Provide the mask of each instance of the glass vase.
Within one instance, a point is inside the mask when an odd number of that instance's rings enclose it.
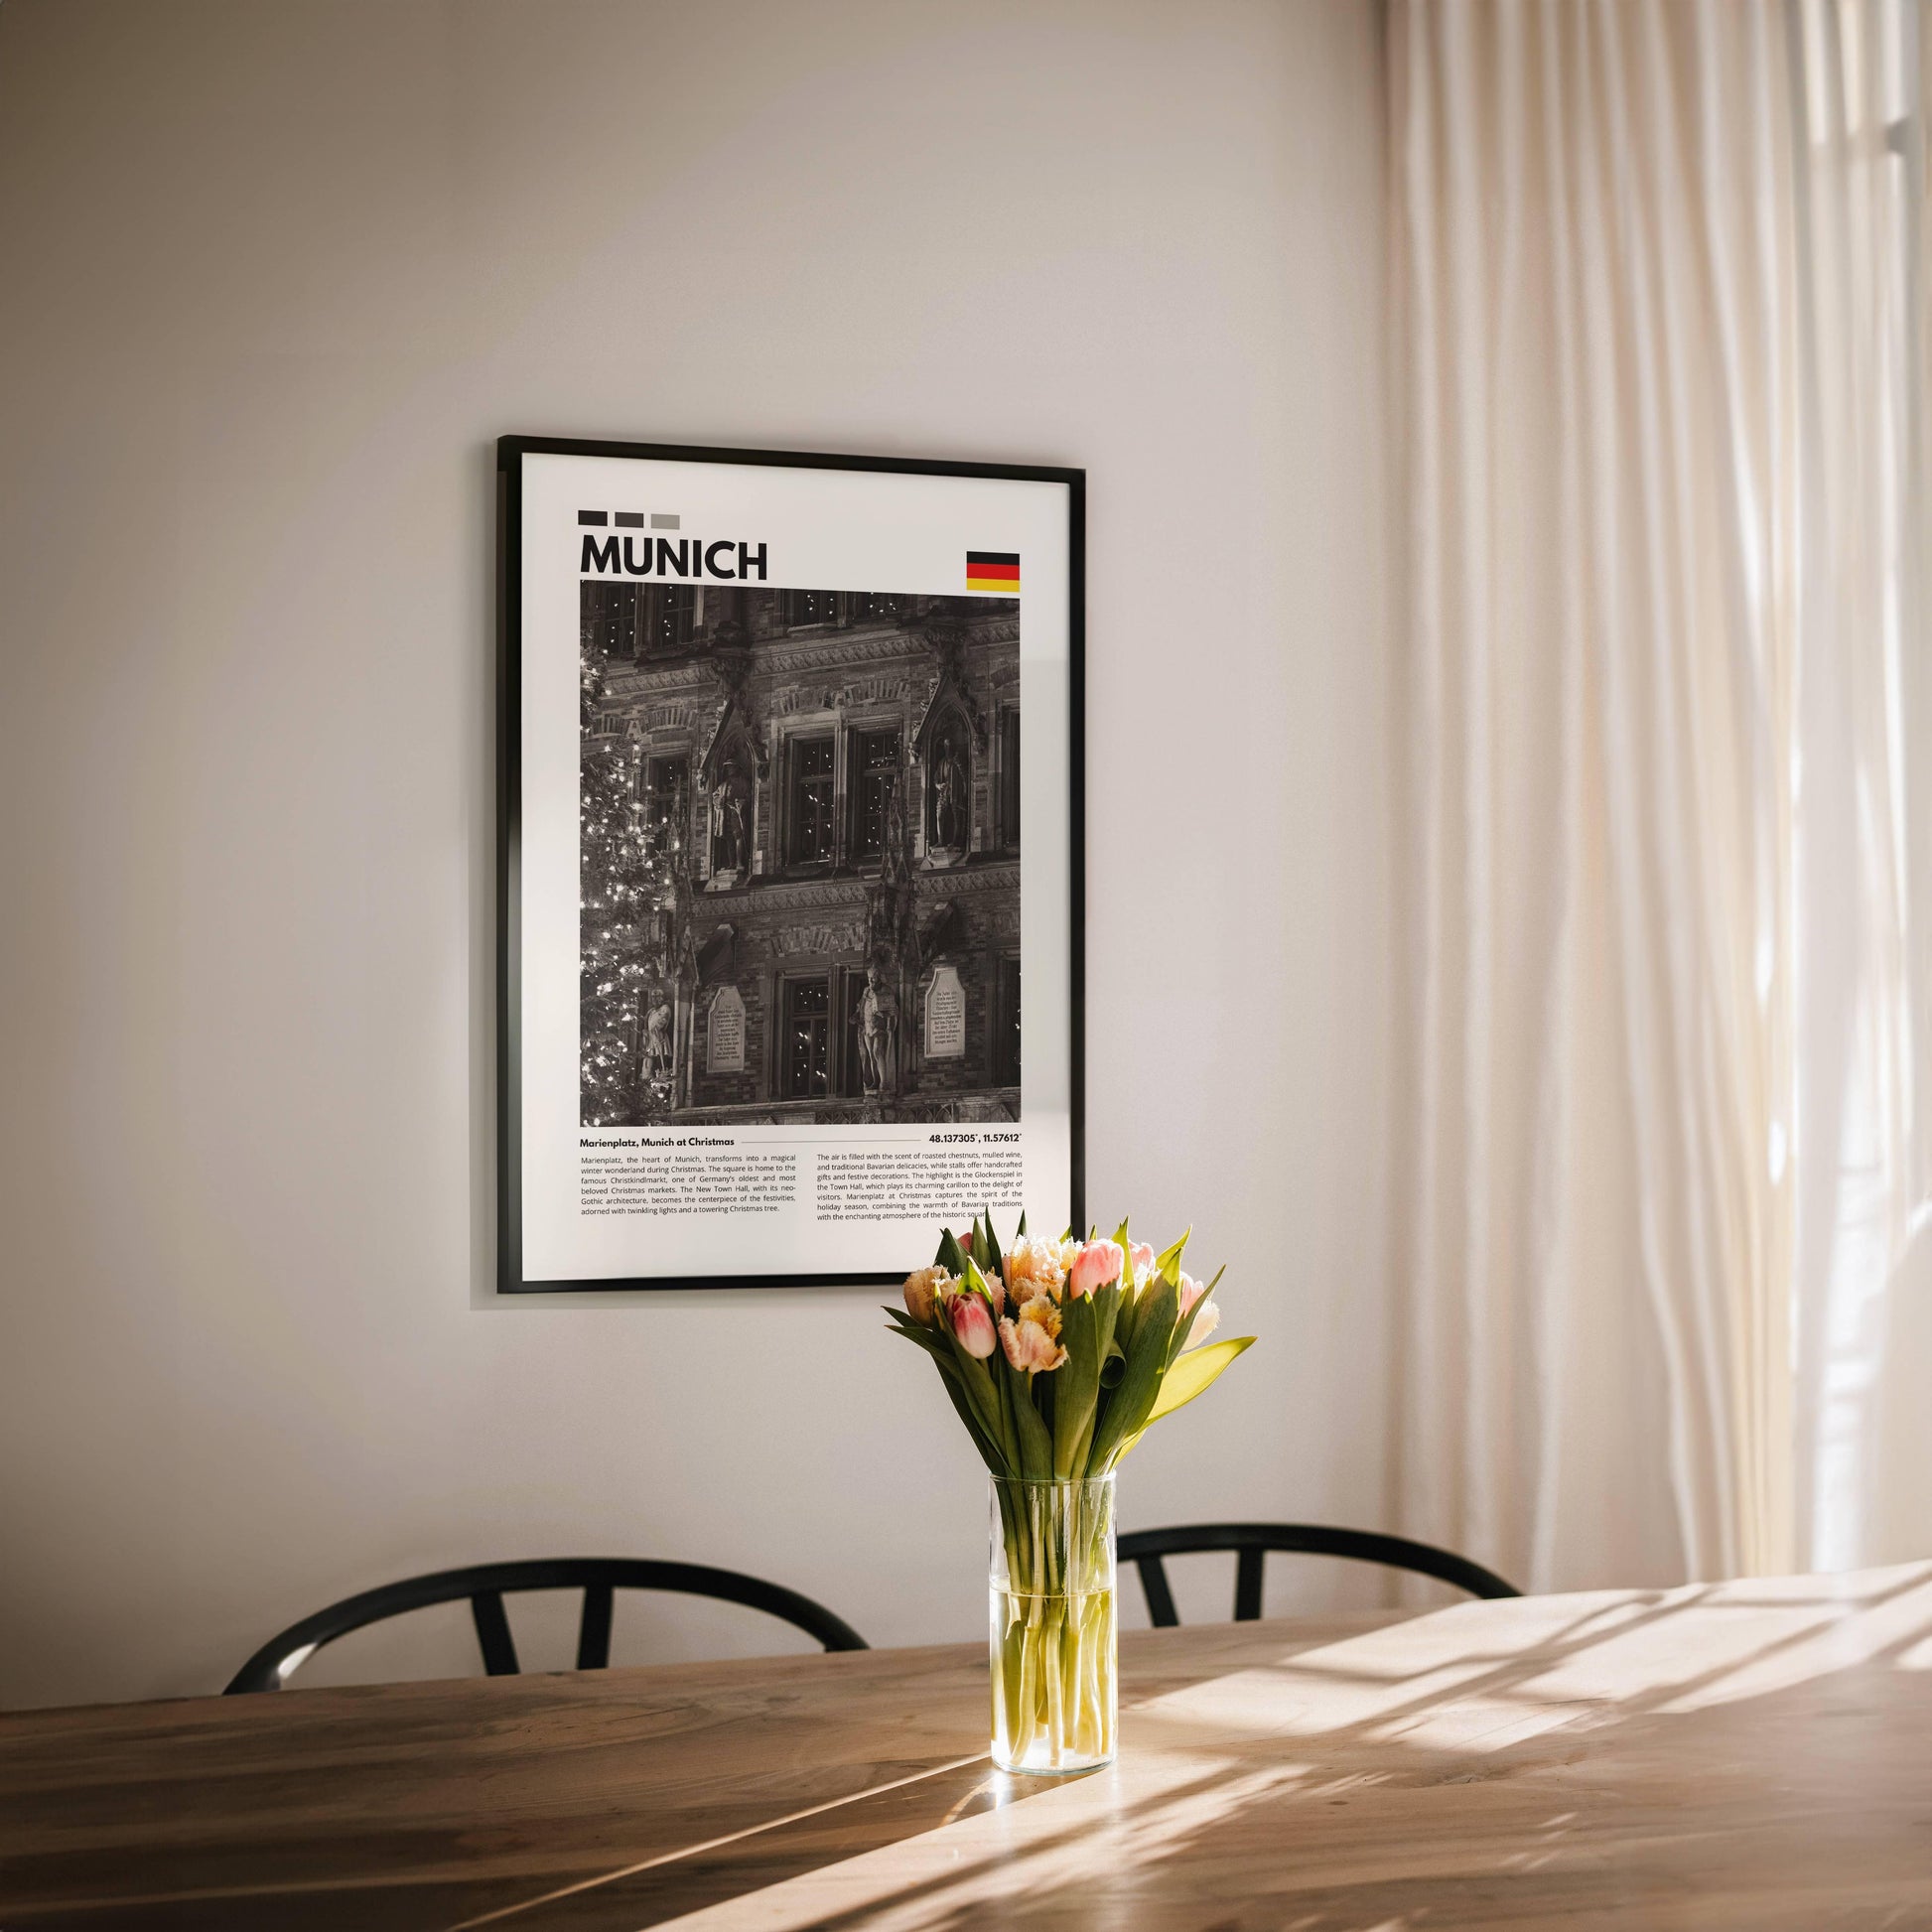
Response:
[[[1089,1770],[1112,1761],[1115,1751],[1117,1650],[1114,1475],[1072,1480],[991,1478],[990,1537],[990,1645],[993,1760],[1001,1769],[1032,1774],[1065,1774]]]

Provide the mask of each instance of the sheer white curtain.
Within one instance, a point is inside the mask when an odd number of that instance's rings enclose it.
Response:
[[[1397,1508],[1403,1523],[1544,1588],[1835,1566],[1932,1553],[1932,668],[1927,659],[1926,19],[1918,0],[1392,0],[1388,33],[1403,559],[1405,1129],[1396,1257],[1406,1299]]]

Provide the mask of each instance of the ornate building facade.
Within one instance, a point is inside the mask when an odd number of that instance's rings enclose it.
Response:
[[[636,1056],[629,1121],[999,1121],[1019,1118],[1021,873],[1019,601],[586,582],[581,595],[586,675],[584,771],[619,772],[661,863],[656,906],[635,927],[634,957],[596,970],[635,980],[634,1018],[610,1038],[609,1051]],[[587,951],[586,1031],[594,990]]]

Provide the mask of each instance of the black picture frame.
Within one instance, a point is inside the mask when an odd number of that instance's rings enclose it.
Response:
[[[722,1274],[530,1280],[523,1275],[521,1169],[522,1084],[520,1025],[523,458],[556,455],[1048,483],[1067,489],[1067,662],[1068,992],[1069,1225],[1077,1234],[1085,1229],[1084,1116],[1085,1112],[1085,470],[1074,468],[505,434],[497,439],[496,758],[496,1291],[501,1296],[680,1292],[737,1289],[815,1289],[896,1287],[904,1271]]]

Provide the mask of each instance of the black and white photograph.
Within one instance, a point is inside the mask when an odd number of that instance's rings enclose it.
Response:
[[[585,581],[582,586],[582,1125],[599,1127],[701,1123],[1014,1122],[1022,1110],[1020,599]]]

